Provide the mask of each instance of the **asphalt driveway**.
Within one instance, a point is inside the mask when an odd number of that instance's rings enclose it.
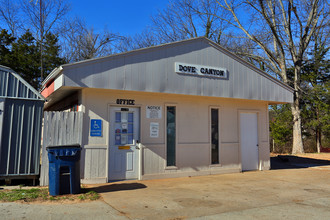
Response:
[[[304,165],[299,168],[291,167],[292,163],[287,169],[280,169],[265,171],[255,171],[241,173],[170,179],[139,181],[129,181],[87,186],[101,194],[102,200],[94,202],[71,204],[32,204],[10,203],[0,203],[0,219],[110,219],[284,219],[330,219],[330,166],[326,163],[315,166],[315,161],[309,166]],[[288,163],[285,159],[282,163]]]
[[[236,174],[231,174],[197,177],[135,182],[117,183],[95,187],[95,190],[101,193],[105,202],[120,212],[125,216],[131,219],[184,219],[189,218],[212,219],[278,219],[286,218],[287,219],[309,219],[330,219],[330,166],[326,170],[323,166],[322,170],[314,168],[248,172]]]

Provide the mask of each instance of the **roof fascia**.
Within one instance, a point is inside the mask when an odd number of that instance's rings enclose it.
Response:
[[[55,68],[45,79],[42,83],[42,87],[40,91],[42,91],[45,87],[45,86],[47,83],[49,81],[56,78],[56,77],[62,72],[63,68],[64,67],[60,66],[56,68]]]

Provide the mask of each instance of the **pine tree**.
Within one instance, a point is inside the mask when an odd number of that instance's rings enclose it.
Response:
[[[20,37],[18,39],[16,42],[12,43],[12,53],[13,61],[10,67],[26,80],[27,82],[35,88],[39,88],[40,81],[39,76],[40,74],[39,65],[40,67],[39,49],[37,46],[36,40],[33,36],[29,30]]]
[[[35,88],[39,90],[41,84],[40,69],[40,46],[37,40],[33,37],[32,33],[28,30],[23,35],[16,39],[9,34],[7,30],[1,30],[0,35],[0,64],[7,66],[11,68],[21,76],[31,85]],[[66,62],[59,54],[60,50],[60,46],[58,44],[58,40],[57,36],[53,35],[52,33],[48,33],[45,37],[43,48],[44,72],[44,78],[56,67]]]
[[[291,110],[289,104],[285,104],[287,105],[273,105],[269,111],[270,117],[270,136],[273,140],[277,147],[276,151],[279,152],[290,152],[291,148],[293,135],[292,134],[292,127],[293,127]],[[289,147],[286,150],[285,147]]]
[[[43,44],[43,49],[44,77],[45,79],[51,72],[51,71],[62,64],[66,63],[65,59],[60,57],[59,53],[60,51],[60,47],[58,44],[58,37],[55,35],[51,33],[48,33],[45,37],[44,46]]]
[[[322,145],[322,133],[326,136],[330,134],[330,127],[329,123],[330,119],[330,98],[329,94],[330,86],[330,62],[328,54],[330,50],[326,45],[318,40],[316,40],[315,43],[314,48],[310,54],[312,58],[308,60],[303,67],[303,72],[302,76],[303,86],[304,91],[303,94],[303,113],[304,125],[306,130],[310,130],[314,133],[316,142],[317,150],[319,152]]]
[[[7,30],[4,29],[0,31],[0,65],[9,66],[12,61],[12,56],[11,47],[12,43],[16,40],[11,34],[9,34]]]

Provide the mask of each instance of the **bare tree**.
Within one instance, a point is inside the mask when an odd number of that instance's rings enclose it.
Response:
[[[153,21],[152,29],[159,42],[163,43],[176,41],[200,36],[204,36],[220,43],[222,36],[227,24],[223,20],[218,18],[218,14],[222,14],[223,18],[227,16],[228,12],[217,5],[215,0],[172,0],[165,10],[159,11],[156,15],[152,16],[152,23]]]
[[[117,42],[115,47],[118,52],[124,52],[132,50],[154,46],[160,44],[156,35],[150,28],[147,28],[140,33],[133,35],[135,36],[120,37],[119,41]]]
[[[100,32],[97,32],[92,28],[87,27],[86,23],[78,18],[76,18],[70,21],[66,21],[66,26],[62,30],[63,36],[64,42],[65,40],[64,47],[65,57],[68,62],[73,62],[107,55],[112,54],[114,49],[113,43],[118,40],[120,36],[116,34],[110,32],[106,29]]]
[[[1,0],[0,3],[0,21],[3,21],[7,26],[9,30],[14,37],[17,37],[18,33],[19,30],[22,29],[22,23],[20,17],[21,13],[19,4],[17,4],[17,2],[9,0]]]
[[[217,0],[217,5],[230,12],[232,16],[230,19],[224,18],[219,14],[216,16],[239,30],[247,40],[254,42],[261,55],[248,53],[244,55],[261,62],[281,77],[284,83],[292,85],[295,90],[294,95],[294,102],[291,108],[293,116],[293,146],[292,153],[304,153],[302,138],[301,125],[301,112],[300,105],[301,97],[300,78],[303,61],[311,41],[313,35],[319,27],[329,23],[329,5],[326,0],[244,0],[240,1],[228,0]],[[294,68],[294,75],[291,80],[287,70],[290,66]]]
[[[40,69],[41,73],[41,81],[43,78],[43,45],[45,36],[51,31],[56,32],[58,27],[59,22],[63,19],[68,12],[70,7],[66,0],[38,0],[34,1],[26,0],[21,0],[22,7],[25,14],[26,20],[29,25],[26,27],[33,30],[40,45],[40,55],[41,61],[40,65],[41,65]]]

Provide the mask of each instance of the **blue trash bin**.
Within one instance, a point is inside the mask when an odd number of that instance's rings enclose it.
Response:
[[[49,146],[46,148],[48,152],[49,166],[49,194],[53,196],[57,195],[68,194],[75,194],[80,193],[80,158],[81,148],[79,144],[77,145]]]

